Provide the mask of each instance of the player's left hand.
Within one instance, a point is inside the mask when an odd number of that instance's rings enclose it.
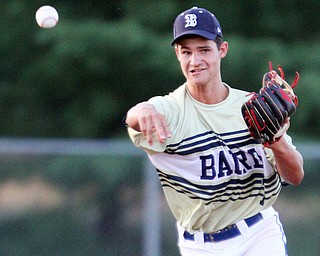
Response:
[[[253,138],[257,139],[261,143],[267,146],[274,143],[281,138],[284,133],[288,130],[290,122],[289,121],[291,116],[295,113],[298,102],[298,97],[294,94],[293,89],[297,84],[299,80],[299,75],[298,73],[291,87],[284,79],[284,74],[282,69],[279,65],[279,69],[281,73],[281,77],[273,69],[270,62],[270,72],[266,73],[263,78],[263,85],[259,93],[253,93],[251,98],[242,105],[242,114],[244,119]]]

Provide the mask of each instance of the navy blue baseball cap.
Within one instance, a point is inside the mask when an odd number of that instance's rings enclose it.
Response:
[[[173,36],[174,38],[170,45],[174,45],[178,40],[187,35],[196,35],[201,36],[208,39],[213,40],[218,36],[222,37],[222,30],[219,22],[214,14],[203,8],[194,7],[187,10],[178,15],[174,23],[173,32]]]

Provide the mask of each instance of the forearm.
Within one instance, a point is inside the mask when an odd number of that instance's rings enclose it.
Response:
[[[304,176],[303,163],[303,159],[300,153],[296,150],[282,137],[280,140],[269,147],[273,151],[276,163],[277,169],[280,175],[287,183],[295,185],[299,185],[301,182]]]

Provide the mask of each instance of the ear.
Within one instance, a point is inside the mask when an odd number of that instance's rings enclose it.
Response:
[[[220,50],[220,54],[221,58],[223,58],[227,55],[228,49],[228,43],[224,41],[224,42],[221,43]]]

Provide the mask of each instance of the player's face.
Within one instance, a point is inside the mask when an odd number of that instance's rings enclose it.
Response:
[[[187,79],[188,84],[197,86],[208,85],[212,84],[216,79],[220,79],[220,67],[221,59],[225,57],[227,52],[228,46],[227,42],[223,42],[219,50],[216,44],[213,40],[209,40],[202,37],[196,37],[194,38],[189,38],[181,40],[176,46],[176,53],[182,69],[183,73]]]

